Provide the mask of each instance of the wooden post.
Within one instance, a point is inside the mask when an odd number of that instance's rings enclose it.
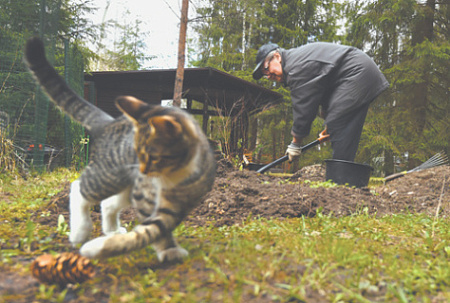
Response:
[[[184,76],[185,52],[186,37],[188,8],[189,0],[183,0],[182,5],[180,25],[179,39],[178,50],[178,65],[176,75],[174,88],[173,105],[177,107],[181,107],[181,101],[183,84]]]
[[[207,134],[207,128],[209,116],[208,113],[208,103],[207,99],[205,99],[203,105],[203,112],[202,116],[203,116],[202,128],[205,134]]]
[[[189,113],[192,108],[192,99],[193,98],[189,97],[187,99],[187,110]]]

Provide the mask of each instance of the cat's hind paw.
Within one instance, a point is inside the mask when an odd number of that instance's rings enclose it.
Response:
[[[157,253],[158,260],[162,263],[171,263],[180,262],[186,257],[189,255],[188,251],[179,246],[178,247],[174,247],[158,252]]]

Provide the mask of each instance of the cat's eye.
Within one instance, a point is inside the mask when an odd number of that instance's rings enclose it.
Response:
[[[179,158],[179,155],[160,155],[156,156],[152,156],[149,158],[151,158],[153,162],[155,162],[163,160],[174,160]]]

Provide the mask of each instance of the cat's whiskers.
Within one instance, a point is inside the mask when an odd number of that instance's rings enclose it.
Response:
[[[172,188],[177,185],[177,182],[176,182],[170,178],[166,177],[168,176],[161,175],[159,179],[161,180],[161,184],[163,188],[168,189]]]

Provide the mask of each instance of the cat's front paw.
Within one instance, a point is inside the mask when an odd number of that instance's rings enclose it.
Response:
[[[157,253],[158,260],[163,263],[167,262],[170,263],[176,262],[180,262],[186,257],[189,255],[188,251],[179,246],[177,247],[172,247]]]
[[[80,254],[85,257],[94,259],[107,257],[103,255],[104,253],[105,242],[111,236],[103,236],[94,239],[84,244],[80,249]]]
[[[79,225],[76,227],[72,227],[69,236],[69,240],[72,244],[74,246],[85,243],[88,240],[92,230],[92,224],[88,224],[91,222],[89,222],[83,225]]]

